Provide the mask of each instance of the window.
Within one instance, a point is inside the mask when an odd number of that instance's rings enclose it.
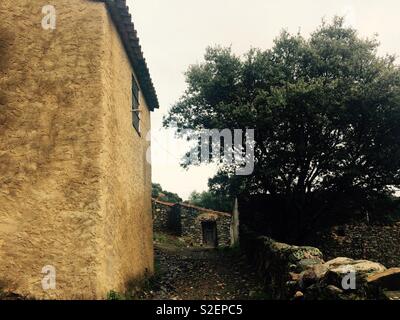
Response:
[[[139,106],[140,108],[139,99],[139,87],[136,81],[136,80],[132,75],[132,123],[134,128],[135,128],[139,135],[140,135],[140,113]]]

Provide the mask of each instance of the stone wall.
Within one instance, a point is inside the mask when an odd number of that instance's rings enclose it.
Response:
[[[347,224],[349,225],[338,226],[310,236],[307,242],[313,245],[318,245],[324,253],[328,259],[340,256],[346,256],[355,259],[366,259],[374,261],[379,261],[388,267],[393,267],[400,266],[400,222],[390,225]]]
[[[387,269],[382,264],[364,260],[355,260],[348,258],[337,258],[326,262],[320,250],[313,247],[299,247],[277,242],[267,237],[259,235],[241,225],[241,245],[250,260],[256,267],[260,276],[264,281],[265,289],[272,299],[287,300],[360,300],[371,299],[400,300],[400,268]]]
[[[231,225],[232,217],[229,213],[218,212],[186,204],[174,204],[156,200],[153,200],[153,215],[155,231],[167,232],[175,234],[182,237],[189,244],[196,246],[202,246],[203,244],[202,222],[211,221],[215,222],[217,228],[218,246],[223,247],[231,245]]]
[[[33,298],[70,299],[103,299],[110,290],[123,292],[129,281],[139,279],[153,270],[150,166],[145,159],[146,150],[149,145],[145,135],[150,126],[150,116],[142,97],[143,134],[140,138],[131,125],[131,77],[133,72],[121,41],[104,3],[82,0],[54,0],[50,3],[57,9],[57,30],[45,30],[41,27],[42,9],[48,2],[41,0],[0,0],[0,7],[0,281],[0,289]],[[42,268],[48,265],[56,267],[56,289],[44,291],[42,287]]]
[[[167,233],[171,232],[169,225],[169,216],[174,204],[165,202],[157,201],[152,201],[153,223],[153,230],[156,232],[163,232]]]
[[[223,247],[230,246],[230,238],[231,216],[229,214],[211,211],[203,211],[204,209],[192,206],[185,205],[181,204],[180,207],[181,216],[182,236],[188,240],[195,245],[203,245],[202,222],[209,221],[215,221],[217,229],[218,246]]]

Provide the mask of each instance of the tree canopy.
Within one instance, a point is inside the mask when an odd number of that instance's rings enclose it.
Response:
[[[255,172],[249,177],[234,177],[230,165],[221,165],[220,174],[210,182],[212,188],[233,192],[259,193],[282,196],[290,202],[291,213],[309,225],[323,214],[333,210],[340,201],[340,211],[343,207],[361,210],[371,210],[369,203],[378,197],[391,194],[393,186],[400,187],[400,71],[393,55],[379,56],[377,52],[380,43],[375,39],[365,39],[359,36],[356,30],[344,26],[343,19],[338,17],[329,23],[324,23],[306,39],[300,34],[292,35],[285,31],[275,40],[272,48],[267,50],[253,49],[242,57],[235,55],[230,48],[213,47],[207,49],[204,62],[191,66],[186,74],[187,90],[181,98],[172,108],[164,121],[165,127],[175,122],[179,129],[196,129],[255,128]],[[318,206],[309,206],[318,198]]]
[[[227,212],[232,212],[233,208],[233,200],[227,196],[223,194],[218,193],[211,190],[212,191],[205,191],[200,193],[195,191],[192,192],[189,198],[188,203],[201,207],[218,211]]]
[[[154,198],[162,201],[174,203],[178,203],[182,202],[182,200],[179,196],[178,194],[174,193],[164,190],[163,189],[161,185],[157,183],[152,183],[152,198]]]

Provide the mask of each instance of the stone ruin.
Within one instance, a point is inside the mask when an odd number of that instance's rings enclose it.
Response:
[[[153,199],[153,215],[154,231],[170,233],[183,238],[188,245],[194,246],[217,247],[222,247],[231,246],[234,242],[230,235],[236,233],[231,229],[238,225],[234,221],[232,214],[215,211],[183,203],[176,204]]]

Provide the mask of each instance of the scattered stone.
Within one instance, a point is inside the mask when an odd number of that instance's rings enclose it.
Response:
[[[143,292],[139,298],[143,299],[168,300],[207,300],[211,299],[226,300],[241,300],[256,299],[259,292],[263,292],[263,282],[257,277],[254,269],[247,263],[241,261],[243,257],[225,251],[190,248],[175,247],[170,244],[155,244],[155,255],[159,270],[156,276],[156,280],[152,287]],[[252,296],[248,296],[250,291]]]

